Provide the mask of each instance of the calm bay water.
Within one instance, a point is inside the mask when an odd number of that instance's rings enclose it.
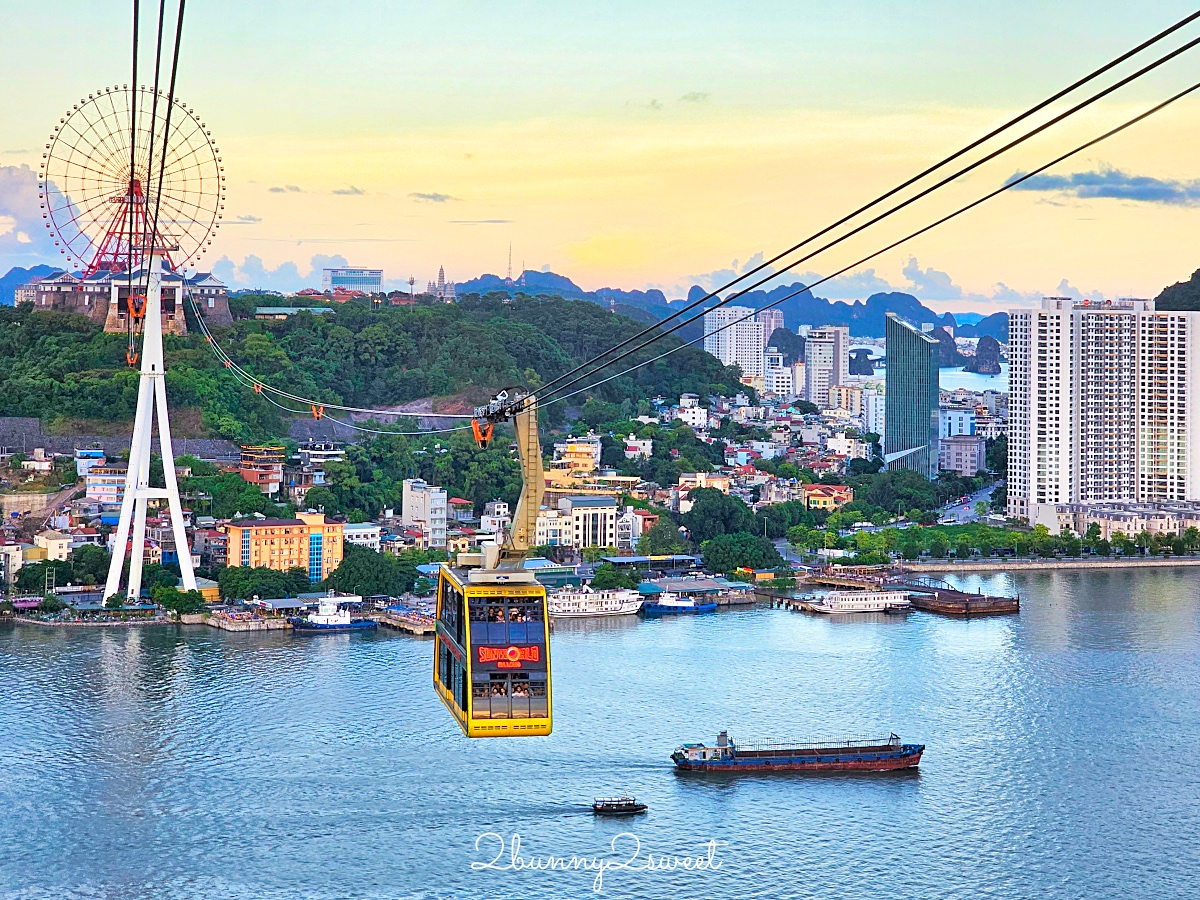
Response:
[[[548,898],[593,896],[593,872],[472,871],[471,864],[495,857],[498,844],[481,833],[521,834],[521,855],[629,857],[631,838],[609,850],[615,834],[635,833],[643,854],[702,854],[704,841],[718,840],[715,871],[607,871],[601,896],[622,898],[1083,897],[1194,897],[1200,848],[1200,588],[1190,569],[1137,572],[1025,574],[966,583],[1022,590],[1021,617],[961,622],[919,614],[835,621],[762,608],[696,618],[561,625],[553,637],[555,733],[546,739],[467,742],[435,699],[430,684],[430,645],[397,635],[232,635],[196,627],[120,631],[0,629],[0,898],[58,898]],[[918,775],[720,778],[674,775],[668,753],[683,740],[711,740],[722,726],[743,739],[894,731],[929,745]],[[586,808],[593,796],[625,789],[650,803],[649,814],[627,822],[595,820]]]

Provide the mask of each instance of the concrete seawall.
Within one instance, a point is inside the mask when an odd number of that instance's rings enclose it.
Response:
[[[1199,557],[1119,559],[1108,558],[1098,559],[1046,559],[1024,560],[1005,559],[969,561],[946,561],[913,563],[905,562],[903,568],[905,572],[982,573],[1057,570],[1123,569],[1190,567],[1200,567]]]

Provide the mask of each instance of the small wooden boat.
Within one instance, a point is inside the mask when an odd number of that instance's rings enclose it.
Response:
[[[647,804],[639,802],[633,797],[624,794],[619,797],[611,798],[596,798],[593,804],[593,812],[598,815],[619,816],[638,814],[647,811]]]

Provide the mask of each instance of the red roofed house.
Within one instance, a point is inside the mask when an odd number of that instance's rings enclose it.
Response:
[[[853,501],[854,496],[852,487],[841,485],[805,484],[803,488],[803,494],[806,507],[814,509],[832,510],[837,509]]]

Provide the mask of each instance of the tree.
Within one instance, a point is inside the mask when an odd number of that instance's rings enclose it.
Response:
[[[1112,549],[1110,542],[1103,538],[1098,538],[1095,542],[1093,546],[1095,553],[1101,556],[1110,556]]]
[[[949,549],[949,545],[943,533],[937,532],[929,540],[928,548],[931,555],[935,558],[941,559],[947,556]]]
[[[189,614],[198,612],[205,608],[205,602],[202,594],[197,590],[191,590],[182,592],[173,586],[169,587],[158,585],[151,590],[151,597],[153,601],[164,608],[180,614]]]
[[[590,586],[596,590],[632,589],[637,586],[638,580],[634,575],[624,572],[617,566],[608,562],[603,562],[597,567]]]
[[[48,593],[43,597],[38,606],[39,612],[54,613],[58,613],[65,609],[67,605],[53,593]]]
[[[1185,545],[1188,550],[1195,550],[1200,549],[1200,529],[1190,525],[1183,533],[1182,537]]]
[[[641,536],[638,543],[638,553],[650,556],[676,554],[683,551],[684,543],[676,525],[670,519],[663,515],[656,524]]]
[[[25,592],[41,592],[45,589],[47,582],[47,571],[54,570],[54,585],[58,586],[65,585],[72,581],[72,570],[70,562],[59,560],[44,560],[23,566],[16,574],[15,585],[18,590]]]
[[[221,570],[218,579],[221,595],[226,599],[250,599],[256,595],[263,598],[279,598],[296,595],[312,589],[307,574],[303,568],[297,567],[284,571],[263,567],[228,567]]]
[[[987,502],[981,500],[974,503],[974,512],[977,517],[981,518],[987,515],[989,509]]]
[[[735,534],[740,532],[755,533],[755,518],[748,506],[738,498],[732,497],[712,488],[699,488],[690,491],[689,496],[692,506],[688,513],[681,517],[693,541],[699,543],[724,534]]]
[[[777,568],[786,564],[770,540],[747,532],[717,535],[701,545],[701,550],[705,567],[715,573],[730,573],[739,568],[761,569],[768,568]]]
[[[84,545],[71,552],[69,559],[73,582],[77,584],[97,584],[106,578],[110,562],[110,554],[102,547],[91,545]]]

